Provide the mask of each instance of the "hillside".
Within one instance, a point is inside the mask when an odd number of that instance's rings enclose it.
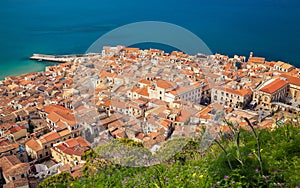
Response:
[[[119,143],[126,143],[126,147],[137,149],[143,147],[133,141],[124,139],[104,146],[100,146],[93,151],[85,154],[87,162],[83,169],[83,176],[78,179],[73,179],[68,173],[63,173],[49,178],[42,182],[39,187],[49,187],[53,186],[58,187],[154,187],[249,187],[300,187],[300,175],[299,171],[300,167],[300,132],[299,123],[291,121],[285,125],[274,130],[257,130],[249,123],[250,131],[240,130],[232,125],[230,125],[231,134],[225,133],[217,140],[209,148],[202,152],[198,151],[199,144],[193,140],[189,140],[188,144],[178,153],[170,159],[163,163],[148,167],[127,167],[116,164],[116,161],[109,162],[101,157],[101,148],[114,146]],[[172,147],[172,142],[178,142],[178,140],[174,139],[167,142],[163,148],[161,153],[163,153],[164,147]]]

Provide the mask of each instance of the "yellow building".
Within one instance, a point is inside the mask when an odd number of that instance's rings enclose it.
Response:
[[[82,156],[84,152],[91,149],[91,144],[82,137],[80,136],[76,138],[72,138],[60,143],[53,145],[55,146],[51,148],[51,154],[53,158],[56,162],[61,162],[64,164],[68,164],[71,166],[76,166],[76,165],[84,163],[83,159],[82,161]]]

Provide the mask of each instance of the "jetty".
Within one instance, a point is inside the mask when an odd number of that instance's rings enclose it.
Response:
[[[34,54],[29,58],[30,60],[43,61],[56,62],[61,63],[74,61],[77,58],[91,57],[92,56],[100,55],[100,53],[90,53],[88,54],[81,54],[63,55],[54,55],[38,54]]]

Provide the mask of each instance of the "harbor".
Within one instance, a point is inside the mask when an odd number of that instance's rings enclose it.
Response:
[[[38,54],[34,54],[28,59],[33,60],[35,60],[40,62],[44,61],[53,62],[62,63],[74,61],[77,58],[81,58],[93,56],[98,55],[100,55],[100,53],[92,53],[88,54],[82,54],[64,55],[54,55]]]

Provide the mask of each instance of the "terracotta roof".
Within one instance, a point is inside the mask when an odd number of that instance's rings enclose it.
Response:
[[[108,77],[113,78],[118,77],[118,75],[114,73],[112,73],[102,70],[102,72],[101,70],[99,74],[101,78],[107,78]]]
[[[14,133],[18,132],[23,129],[27,129],[26,128],[25,126],[16,126],[8,130],[12,133]]]
[[[24,187],[29,187],[28,183],[28,179],[26,178],[22,178],[17,180],[11,181],[8,183],[3,185],[3,188],[9,188]]]
[[[289,84],[296,85],[296,86],[300,86],[300,78],[292,76],[286,74],[282,74],[282,76],[286,78]]]
[[[137,139],[143,140],[142,139],[144,138],[145,134],[141,132],[139,133],[135,136]]]
[[[48,105],[44,110],[48,115],[47,114],[47,118],[53,122],[57,123],[59,120],[62,121],[67,124],[73,126],[71,125],[75,125],[76,123],[74,115],[73,115],[71,110],[58,105]]]
[[[18,164],[17,164],[13,166],[7,170],[5,172],[6,175],[12,176],[16,176],[21,175],[26,173],[29,169],[30,168],[29,163],[20,163]]]
[[[140,83],[149,85],[151,82],[150,80],[144,79],[140,79],[138,82]]]
[[[31,150],[36,151],[36,152],[42,150],[43,149],[41,145],[36,141],[39,139],[35,138],[33,138],[29,140],[26,144],[30,149],[31,147]]]
[[[273,93],[284,87],[289,83],[287,82],[286,81],[279,78],[277,78],[277,79],[273,81],[269,84],[260,89],[261,91],[272,94]]]
[[[122,50],[127,51],[139,51],[139,48],[135,48],[125,47],[127,48],[123,48]]]
[[[160,134],[157,132],[152,132],[148,135],[152,138],[154,138],[158,136]]]
[[[263,64],[265,62],[265,58],[261,57],[253,57],[249,58],[248,62],[259,63]]]
[[[4,156],[0,158],[0,168],[4,169],[2,170],[7,170],[11,168],[11,167],[20,163],[21,163],[19,159],[14,155],[10,155],[8,156]]]
[[[112,102],[112,100],[106,100],[103,105],[103,106],[110,107]]]
[[[81,137],[76,137],[78,138],[73,138],[69,139],[64,142],[59,144],[52,148],[50,149],[62,153],[60,152],[67,154],[67,155],[71,155],[82,156],[82,155],[85,151],[85,147],[90,147],[91,145],[90,143],[83,138]]]
[[[40,143],[45,143],[50,142],[56,140],[60,138],[60,134],[56,132],[52,131],[53,132],[50,132],[40,137],[39,140],[42,142]]]
[[[161,122],[160,120],[160,125],[164,127],[166,129],[168,129],[168,124],[169,126],[172,122],[168,120],[162,120]]]
[[[59,137],[62,137],[66,135],[68,135],[72,132],[68,129],[65,129],[59,132],[58,133]]]
[[[149,97],[148,88],[146,87],[141,88],[139,91],[137,91],[138,94],[144,96]]]
[[[10,122],[8,122],[0,124],[0,129],[4,129],[2,128],[6,129],[10,129],[9,128],[14,126],[14,123]]]
[[[0,140],[0,154],[3,153],[16,149],[20,148],[19,147],[18,144],[14,143],[11,143],[6,139],[2,140]]]
[[[157,80],[156,84],[157,84],[158,87],[166,89],[173,88],[173,86],[174,84],[170,82],[163,80]]]
[[[278,66],[282,68],[287,69],[293,68],[293,66],[287,63],[280,61],[279,61],[274,65],[277,66]]]

